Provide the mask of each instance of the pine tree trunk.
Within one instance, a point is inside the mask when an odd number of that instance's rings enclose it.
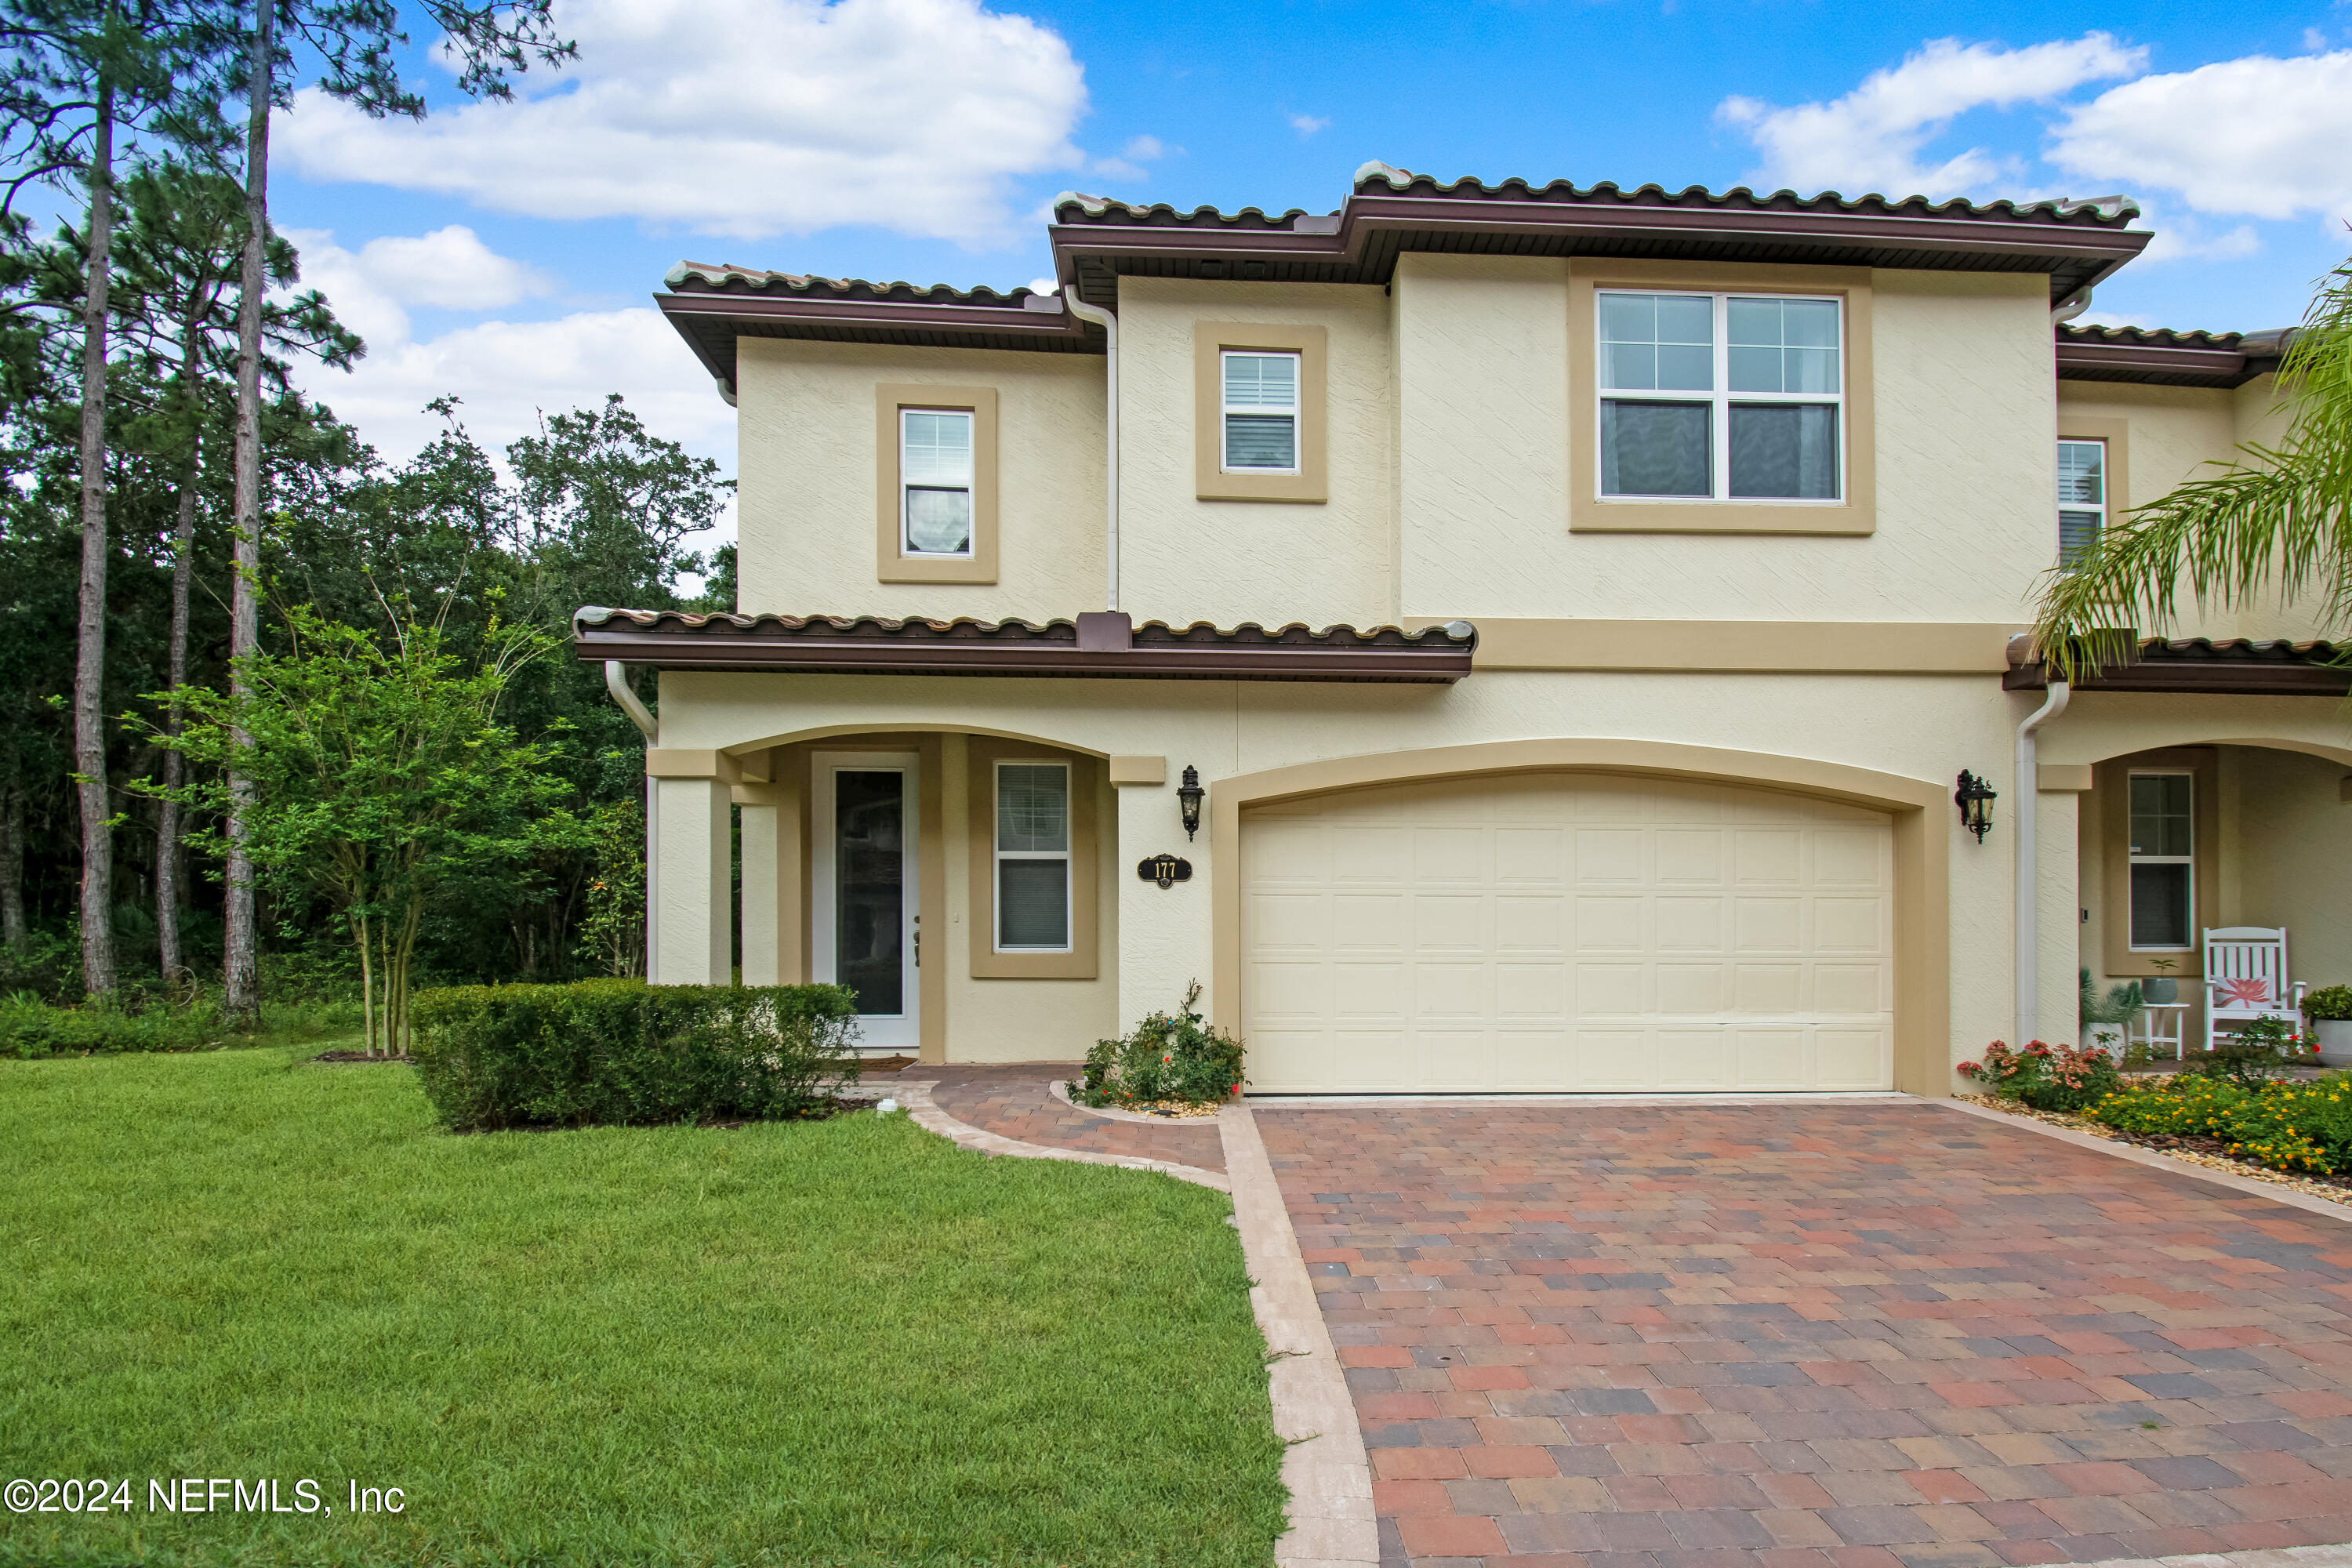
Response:
[[[107,337],[112,209],[111,172],[113,140],[111,88],[101,79],[90,164],[83,332],[80,437],[80,504],[82,542],[77,667],[73,689],[75,753],[82,855],[80,909],[85,993],[98,998],[112,996],[118,984],[111,918],[112,850],[103,701],[108,560],[106,459]]]
[[[259,384],[261,318],[266,284],[263,249],[268,230],[267,193],[268,118],[273,92],[275,0],[257,0],[247,79],[248,113],[246,188],[247,230],[241,265],[235,449],[234,569],[231,597],[230,651],[233,660],[254,652],[257,646],[260,512]],[[228,849],[226,867],[224,1003],[229,1016],[249,1027],[258,1023],[257,930],[254,868],[247,848],[254,786],[249,779],[233,771],[229,775]],[[232,691],[243,693],[243,676],[232,673]]]
[[[29,946],[29,937],[23,890],[24,797],[20,788],[12,784],[0,791],[0,940],[13,952],[22,952]]]
[[[164,795],[160,803],[155,854],[155,903],[159,944],[159,965],[166,986],[176,984],[185,966],[180,942],[180,804],[171,795],[184,781],[184,759],[176,749],[165,749],[162,766]],[[174,700],[165,716],[165,733],[175,739],[182,731],[182,716],[175,698],[185,684],[196,500],[201,447],[193,446],[179,499],[175,531],[168,657],[168,685]],[[192,336],[187,357],[194,357]]]

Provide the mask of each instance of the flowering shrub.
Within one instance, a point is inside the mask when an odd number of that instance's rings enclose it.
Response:
[[[2316,1047],[2311,1039],[2296,1033],[2284,1018],[2267,1016],[2244,1024],[2235,1033],[2220,1037],[2208,1051],[2189,1054],[2184,1070],[2208,1077],[2226,1079],[2245,1088],[2258,1085],[2285,1076],[2287,1068],[2314,1061]]]
[[[1088,1052],[1082,1079],[1066,1085],[1077,1104],[1129,1106],[1169,1100],[1213,1105],[1239,1093],[1243,1083],[1244,1048],[1241,1042],[1206,1024],[1195,1009],[1201,988],[1194,983],[1178,1013],[1155,1013],[1145,1018],[1129,1037],[1100,1041]]]
[[[1956,1069],[1963,1076],[1984,1084],[1997,1098],[2015,1100],[2035,1109],[2070,1112],[2084,1110],[2112,1092],[2121,1081],[2114,1058],[2100,1047],[2052,1047],[2037,1039],[2014,1051],[1997,1039],[1987,1049],[1982,1061],[1961,1062]]]
[[[2160,1083],[2137,1085],[2106,1097],[2087,1112],[2094,1120],[2129,1132],[2218,1137],[2235,1153],[2280,1169],[2300,1169],[2330,1173],[2352,1171],[2352,1075],[2336,1074],[2310,1082],[2272,1081],[2246,1087],[2218,1078],[2182,1074]]]

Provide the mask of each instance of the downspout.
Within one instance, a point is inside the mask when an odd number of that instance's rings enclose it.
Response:
[[[1119,396],[1118,326],[1116,313],[1080,300],[1074,287],[1065,291],[1065,302],[1076,318],[1103,327],[1106,334],[1107,362],[1107,567],[1106,610],[1118,612],[1120,580],[1119,542],[1120,505],[1118,413]]]
[[[2043,705],[2019,724],[2015,746],[2016,807],[2015,812],[2015,930],[2016,1036],[2013,1044],[2020,1048],[2038,1036],[2038,769],[2036,731],[2065,710],[2072,690],[2067,681],[2051,679]]]
[[[649,983],[652,979],[653,939],[658,871],[657,792],[655,780],[649,773],[644,780],[646,836],[646,976]],[[606,660],[604,665],[605,685],[609,694],[639,730],[648,748],[657,745],[657,728],[656,719],[628,682],[625,666],[621,660]]]

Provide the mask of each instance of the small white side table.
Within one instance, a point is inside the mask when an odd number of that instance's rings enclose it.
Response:
[[[2165,1004],[2144,1003],[2140,1016],[2137,1038],[2153,1052],[2169,1045],[2177,1060],[2185,1057],[2186,1016],[2191,1005],[2183,1001]]]

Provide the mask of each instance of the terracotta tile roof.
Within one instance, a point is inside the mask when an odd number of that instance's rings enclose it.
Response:
[[[2073,683],[2077,691],[2209,692],[2239,695],[2306,695],[2341,697],[2352,692],[2352,647],[2326,641],[2137,637],[2129,662],[2107,665]],[[2030,637],[2021,633],[2009,643],[2004,689],[2042,689],[2049,684],[2048,669],[2033,658]]]
[[[1418,251],[1524,257],[1626,257],[2044,274],[2053,302],[2098,281],[2137,254],[2152,236],[2128,227],[2137,212],[2128,202],[1931,203],[1924,199],[1682,189],[1465,179],[1445,183],[1375,163],[1360,169],[1347,200],[1333,213],[1191,210],[1067,193],[1056,201],[1050,236],[1060,294],[831,279],[726,264],[679,263],[657,301],[719,382],[732,385],[735,341],[744,335],[1061,352],[1101,352],[1102,335],[1063,309],[1063,293],[1114,307],[1124,276],[1386,285],[1402,254]]]
[[[1052,300],[1051,310],[1060,311],[1059,300],[1023,286],[1003,293],[984,285],[963,290],[946,285],[916,286],[904,282],[876,282],[799,275],[738,265],[679,261],[666,275],[664,282],[672,291],[746,294],[841,301],[882,301],[900,304],[982,305],[1045,310],[1045,305],[1028,306],[1029,300]]]
[[[1539,184],[1516,176],[1491,185],[1473,175],[1448,182],[1374,162],[1358,168],[1351,194],[1435,196],[1455,201],[1524,202],[1755,211],[1858,214],[2060,224],[2121,231],[2140,213],[2136,202],[2051,200],[2022,204],[2000,200],[1979,205],[1960,198],[1936,203],[1918,195],[1892,200],[1875,193],[1847,198],[1834,191],[1802,196],[1787,188],[1762,195],[1741,185],[1719,193],[1695,184],[1675,192],[1653,183],[1628,189],[1608,181],[1584,188],[1563,179]],[[1164,204],[1139,206],[1070,191],[1055,198],[1056,223],[1143,221],[1194,226],[1291,227],[1307,216],[1310,232],[1333,232],[1345,210],[1317,218],[1296,207],[1275,218],[1252,206],[1231,216],[1203,205],[1187,214]]]
[[[1123,614],[1093,613],[1045,622],[813,616],[703,614],[585,606],[573,616],[574,656],[583,660],[643,662],[666,668],[797,672],[1414,682],[1450,682],[1468,674],[1477,633],[1460,620],[1421,631],[1336,625],[1318,630],[1297,623],[1270,629],[1250,622],[1227,629],[1199,622],[1180,627],[1156,621],[1136,626]]]
[[[2294,336],[2294,328],[2242,333],[2060,324],[2055,329],[2056,360],[2060,379],[2232,388],[2275,368]]]

